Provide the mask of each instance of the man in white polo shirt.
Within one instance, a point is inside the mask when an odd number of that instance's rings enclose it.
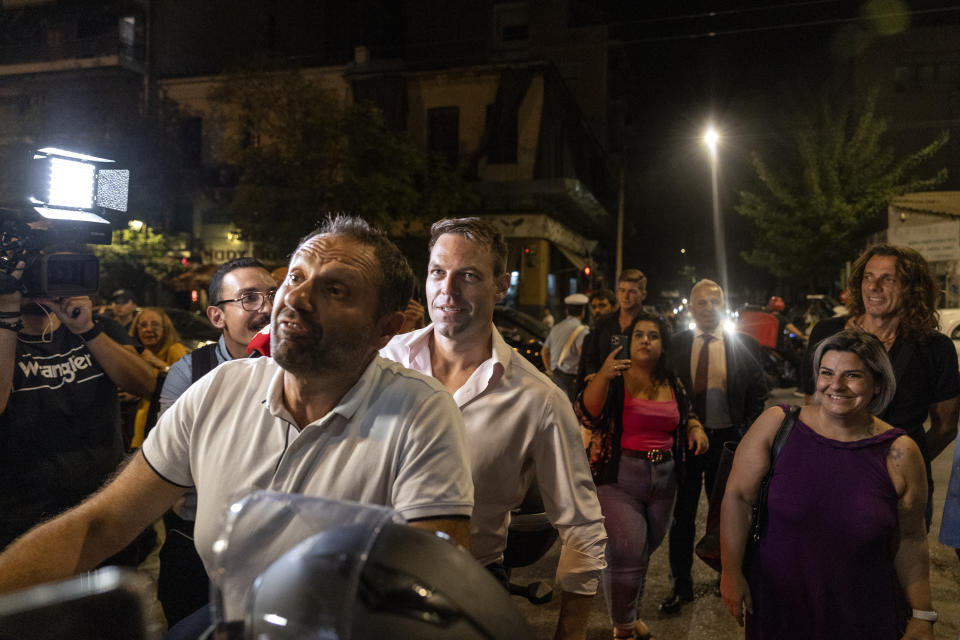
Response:
[[[91,569],[163,514],[186,489],[197,488],[196,545],[207,566],[221,515],[234,499],[250,490],[263,489],[393,506],[414,526],[445,532],[466,546],[473,494],[462,419],[456,405],[438,382],[376,356],[403,323],[403,309],[412,292],[413,276],[403,256],[385,236],[359,219],[339,216],[302,242],[291,258],[289,274],[276,294],[271,322],[273,358],[228,361],[191,388],[163,415],[143,446],[117,478],[78,507],[26,534],[0,555],[0,593]]]

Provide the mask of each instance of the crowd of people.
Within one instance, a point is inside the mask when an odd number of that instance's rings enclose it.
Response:
[[[259,261],[245,257],[222,265],[210,281],[206,313],[220,340],[189,353],[162,308],[138,308],[134,293],[121,288],[98,316],[88,297],[25,298],[15,290],[0,298],[0,400],[0,476],[7,487],[0,500],[0,593],[118,563],[138,568],[157,582],[157,624],[169,626],[168,639],[199,638],[211,623],[208,574],[222,515],[242,490],[263,489],[390,506],[412,526],[443,533],[469,551],[505,587],[510,579],[504,555],[512,513],[534,482],[562,546],[555,578],[561,603],[555,638],[585,638],[592,601],[602,587],[614,638],[652,638],[654,630],[637,616],[652,552],[668,540],[671,590],[658,609],[672,616],[695,598],[692,574],[698,504],[705,489],[720,537],[722,571],[712,587],[752,638],[931,638],[936,615],[931,598],[926,537],[933,510],[930,462],[955,438],[960,410],[960,372],[953,344],[936,330],[936,285],[923,258],[911,249],[878,244],[860,257],[851,273],[849,314],[833,318],[811,305],[802,390],[810,395],[799,414],[782,405],[765,409],[769,390],[754,337],[724,329],[725,291],[713,280],[697,281],[688,297],[694,328],[680,330],[645,303],[648,279],[636,268],[619,273],[617,289],[570,294],[542,349],[544,372],[507,345],[493,322],[494,306],[505,299],[510,282],[505,239],[491,223],[477,218],[443,219],[432,226],[423,305],[413,300],[415,276],[397,247],[360,218],[332,216],[297,246],[279,282]],[[960,474],[955,470],[944,511],[941,541],[960,548]],[[248,358],[248,345],[269,326],[268,358]],[[720,454],[737,448],[727,480]]]

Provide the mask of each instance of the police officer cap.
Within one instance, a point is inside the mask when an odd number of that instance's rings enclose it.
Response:
[[[589,303],[589,299],[586,295],[579,293],[574,293],[564,298],[564,303],[567,305],[585,305]]]
[[[119,302],[131,301],[136,302],[136,299],[133,293],[128,289],[117,289],[111,296],[114,301]]]

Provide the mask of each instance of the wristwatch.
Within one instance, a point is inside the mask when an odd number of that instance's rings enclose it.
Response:
[[[912,617],[933,623],[937,622],[939,618],[938,612],[933,610],[924,610],[912,609]]]

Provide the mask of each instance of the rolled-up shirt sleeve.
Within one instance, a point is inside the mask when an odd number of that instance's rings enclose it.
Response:
[[[558,531],[562,544],[561,554],[555,580],[562,591],[585,595],[595,595],[599,586],[601,572],[606,566],[604,558],[607,536],[596,490],[582,444],[578,422],[568,401],[560,390],[556,389],[548,398],[533,446],[533,453],[540,490],[548,519]]]

